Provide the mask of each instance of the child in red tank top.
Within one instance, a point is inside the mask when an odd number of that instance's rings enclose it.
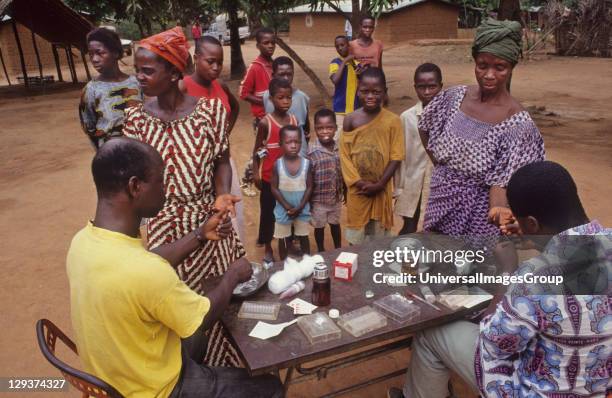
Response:
[[[271,190],[270,180],[272,169],[276,160],[282,156],[282,151],[280,147],[280,129],[286,125],[298,125],[295,116],[287,112],[291,106],[293,89],[287,80],[274,78],[270,83],[269,87],[270,99],[274,106],[274,111],[266,115],[259,123],[253,153],[253,171],[255,184],[260,190],[260,215],[258,243],[265,246],[264,262],[273,261],[273,252],[271,244],[274,231],[274,209],[276,202]]]

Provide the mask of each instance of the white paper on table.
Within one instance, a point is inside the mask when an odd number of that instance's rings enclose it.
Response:
[[[278,335],[282,332],[284,328],[291,325],[297,321],[297,318],[292,321],[278,324],[270,324],[265,322],[259,321],[258,322],[249,334],[249,336],[265,340]]]
[[[462,307],[468,308],[468,309],[488,300],[492,299],[493,296],[482,289],[478,287],[468,289],[460,288],[447,293],[442,293],[439,298],[438,301],[452,309],[456,309]]]
[[[294,311],[294,315],[304,315],[311,314],[318,307],[304,300],[299,298],[296,298],[293,300],[286,304],[291,307]]]

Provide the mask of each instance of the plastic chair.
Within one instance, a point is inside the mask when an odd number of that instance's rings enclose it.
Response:
[[[37,322],[36,326],[38,343],[41,350],[46,359],[55,367],[60,370],[65,379],[73,385],[77,389],[83,393],[82,398],[92,397],[99,398],[124,398],[117,390],[107,383],[96,377],[76,369],[70,366],[56,357],[55,352],[57,337],[76,354],[78,355],[77,349],[75,343],[69,338],[55,325],[50,321],[46,319],[42,319]]]

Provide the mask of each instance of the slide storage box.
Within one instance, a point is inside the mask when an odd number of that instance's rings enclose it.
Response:
[[[374,301],[373,304],[375,308],[388,317],[398,322],[404,322],[416,318],[420,316],[420,308],[410,300],[397,292]]]
[[[313,314],[300,317],[297,322],[298,326],[306,336],[311,344],[321,343],[341,338],[341,331],[327,314],[319,312]]]
[[[341,316],[338,322],[339,326],[346,330],[355,337],[358,337],[372,331],[387,326],[387,321],[386,317],[371,307],[369,306],[364,306]]]

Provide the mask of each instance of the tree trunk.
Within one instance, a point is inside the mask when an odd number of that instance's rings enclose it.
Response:
[[[500,0],[498,12],[498,20],[510,20],[520,22],[523,24],[521,19],[521,15],[520,4],[519,0]]]
[[[331,97],[327,90],[319,78],[315,73],[305,62],[284,40],[277,36],[277,45],[281,48],[297,63],[310,79],[313,83],[321,95],[326,104],[329,105],[331,102]]]
[[[152,30],[151,21],[145,16],[142,17],[142,18],[147,37],[152,36]]]
[[[361,4],[361,8],[360,10],[361,16],[368,15],[370,12],[370,1],[368,0],[362,0]]]
[[[355,38],[359,35],[361,14],[360,5],[360,1],[358,0],[352,0],[352,10],[351,21],[353,36],[353,38]]]
[[[139,30],[140,36],[140,38],[144,38],[145,37],[145,33],[141,22],[140,19],[141,18],[135,18],[135,22]]]
[[[239,31],[238,8],[237,0],[230,0],[226,2],[226,7],[228,14],[228,19],[230,34],[231,56],[231,71],[230,73],[231,79],[242,79],[246,69],[241,49]]]
[[[606,17],[611,13],[608,9],[608,2],[605,0],[599,0],[600,14],[599,28],[597,34],[599,40],[596,46],[595,50],[597,50],[599,56],[608,57],[612,56],[612,53],[610,52],[611,34],[612,29]]]
[[[247,15],[248,23],[249,24],[250,36],[253,37],[257,30],[261,28],[262,26],[260,13],[258,13],[256,9],[253,5],[249,6],[246,11]]]

